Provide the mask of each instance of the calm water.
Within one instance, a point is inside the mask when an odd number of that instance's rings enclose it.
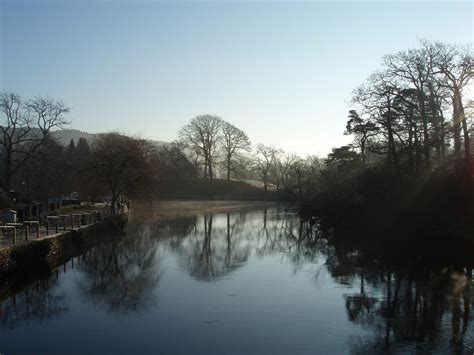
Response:
[[[474,302],[471,292],[472,278],[470,269],[447,267],[419,270],[390,268],[383,261],[365,257],[363,252],[334,246],[306,224],[301,224],[298,216],[279,207],[261,208],[228,213],[200,214],[185,217],[143,221],[132,220],[127,226],[126,235],[113,242],[104,242],[63,266],[47,278],[35,281],[12,297],[3,297],[0,318],[0,354],[190,354],[309,354],[380,353],[472,353],[474,341],[473,318],[470,310]]]

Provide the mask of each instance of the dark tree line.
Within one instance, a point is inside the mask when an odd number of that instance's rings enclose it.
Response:
[[[52,134],[55,129],[60,129],[68,123],[65,117],[69,110],[62,102],[52,99],[39,97],[24,102],[17,94],[3,92],[0,96],[0,131],[1,185],[3,192],[3,204],[10,205],[14,202],[24,202],[29,206],[27,215],[32,215],[32,205],[47,202],[49,197],[71,199],[71,193],[79,193],[81,200],[94,202],[100,200],[110,200],[113,210],[120,195],[124,194],[130,197],[148,196],[156,184],[159,155],[154,145],[147,140],[116,133],[98,134],[92,143],[81,137],[76,143],[72,139],[70,144],[66,147],[57,142]]]
[[[389,228],[389,232],[399,238],[414,234],[421,235],[451,233],[453,224],[467,229],[471,224],[466,221],[474,217],[472,201],[474,197],[472,146],[473,120],[469,91],[473,76],[473,56],[470,48],[434,42],[421,41],[419,47],[383,57],[382,68],[370,76],[365,83],[356,89],[352,100],[354,107],[349,113],[345,133],[353,137],[353,144],[332,149],[315,181],[315,193],[304,202],[307,209],[315,212],[327,226],[352,228],[357,226],[375,232]]]
[[[370,76],[366,83],[355,90],[353,100],[357,110],[350,111],[346,132],[356,137],[352,146],[360,155],[363,165],[368,164],[368,157],[372,155],[382,156],[388,168],[398,174],[409,174],[418,176],[448,161],[452,161],[459,173],[472,174],[471,148],[472,118],[467,117],[465,107],[469,104],[467,90],[474,75],[473,68],[473,54],[469,48],[434,42],[422,41],[419,48],[404,51],[384,57],[382,68]]]

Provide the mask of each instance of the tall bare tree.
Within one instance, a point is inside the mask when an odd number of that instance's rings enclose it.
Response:
[[[183,127],[178,133],[180,142],[185,146],[203,159],[204,163],[204,176],[213,179],[215,175],[213,169],[216,163],[218,150],[222,137],[221,128],[224,122],[220,117],[209,115],[199,115],[192,119],[190,123]]]
[[[249,139],[247,135],[243,131],[231,124],[227,122],[223,122],[222,127],[222,138],[221,142],[222,146],[225,156],[225,160],[227,175],[227,180],[230,180],[231,171],[234,158],[238,155],[240,151],[251,151],[251,144]]]
[[[48,139],[52,129],[61,128],[68,123],[64,116],[71,111],[62,102],[49,98],[37,97],[24,103],[18,94],[5,92],[0,94],[0,113],[1,117],[0,132],[0,145],[2,152],[4,163],[3,185],[6,190],[10,190],[12,176],[16,174],[23,164],[34,155],[34,154]]]

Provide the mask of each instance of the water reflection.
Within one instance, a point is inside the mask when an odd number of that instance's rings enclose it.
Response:
[[[415,344],[418,350],[433,351],[450,346],[453,351],[458,352],[465,350],[472,350],[473,338],[471,323],[472,321],[471,308],[474,300],[471,293],[472,281],[472,269],[457,270],[452,268],[435,269],[425,268],[418,270],[392,270],[387,267],[377,273],[367,273],[365,269],[359,271],[360,292],[345,295],[346,308],[350,320],[370,329],[372,336],[360,342],[355,348],[357,352],[398,350],[402,347],[411,344]]]
[[[10,296],[3,296],[0,305],[0,321],[2,326],[12,329],[22,323],[28,323],[34,321],[42,321],[52,319],[58,317],[64,313],[67,309],[64,295],[58,294],[54,291],[58,281],[58,271],[48,279],[38,281],[19,292]]]
[[[79,282],[79,289],[85,297],[99,308],[112,312],[123,312],[145,310],[156,302],[153,291],[158,285],[160,278],[160,272],[158,251],[149,225],[140,225],[130,230],[120,243],[104,244],[94,248],[84,255],[80,269],[83,276]]]
[[[237,269],[247,261],[250,254],[250,244],[242,229],[245,224],[245,217],[239,214],[235,215],[231,218],[230,214],[221,215],[216,218],[211,214],[206,215],[196,221],[196,226],[181,245],[179,251],[180,263],[190,274],[190,275],[198,280],[207,281],[217,280],[229,273]]]
[[[413,260],[400,255],[388,257],[382,253],[361,247],[349,247],[327,238],[311,221],[300,220],[298,216],[279,207],[228,213],[207,213],[177,218],[154,219],[127,224],[125,236],[121,240],[97,245],[80,257],[73,271],[74,277],[52,275],[49,279],[36,282],[13,296],[6,291],[2,297],[0,319],[2,327],[13,329],[20,323],[28,324],[33,320],[47,320],[67,314],[72,299],[105,314],[136,314],[138,323],[147,314],[154,314],[153,322],[160,321],[160,297],[165,296],[171,280],[180,279],[180,292],[192,293],[196,283],[208,287],[229,282],[230,287],[239,274],[246,272],[261,261],[272,260],[284,270],[291,269],[290,277],[267,270],[262,274],[277,285],[273,310],[291,310],[295,301],[284,297],[292,287],[299,288],[304,279],[297,275],[309,273],[312,288],[305,291],[309,293],[304,309],[316,309],[315,314],[307,313],[313,325],[324,323],[327,308],[333,313],[344,312],[347,327],[339,326],[334,344],[343,340],[348,344],[346,351],[356,353],[403,352],[472,352],[474,343],[473,316],[471,310],[474,303],[472,292],[472,265],[460,265],[454,262],[441,265],[418,258]],[[195,307],[186,314],[186,322],[192,323],[199,313],[202,299],[196,298]],[[252,303],[260,304],[257,294],[231,307],[252,307]],[[316,350],[313,337],[322,341],[323,336],[313,335],[305,341],[305,349]],[[322,289],[336,290],[332,299],[317,299]],[[254,323],[245,324],[249,332],[253,331],[263,319],[256,319]],[[228,300],[217,297],[216,307],[231,304]],[[267,334],[269,344],[278,344],[279,339]],[[60,287],[62,279],[69,282],[70,288]],[[182,275],[190,276],[194,284],[183,279]],[[163,284],[163,274],[168,274],[168,283]],[[251,281],[248,275],[245,282],[262,282],[266,279]],[[284,322],[285,326],[299,327],[299,323],[291,324]],[[186,325],[180,323],[181,331],[186,332]],[[358,329],[356,336],[347,329]],[[285,322],[292,316],[289,312],[285,317]],[[167,321],[176,315],[171,312]],[[185,303],[175,307],[187,307]],[[337,349],[329,345],[328,350]],[[237,347],[234,352],[241,353]]]

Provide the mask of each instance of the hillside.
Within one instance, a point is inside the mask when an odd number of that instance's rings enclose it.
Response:
[[[65,129],[61,130],[57,130],[52,132],[53,137],[61,144],[65,146],[69,145],[72,138],[76,144],[80,138],[84,138],[90,143],[94,142],[95,137],[100,133],[90,133],[82,131],[75,129]],[[164,142],[155,140],[148,140],[152,143],[158,147],[168,143]]]
[[[53,137],[60,143],[65,146],[69,145],[69,144],[72,138],[76,144],[80,138],[85,138],[89,143],[93,142],[94,138],[95,138],[96,134],[93,134],[85,132],[75,129],[62,129],[64,130],[59,130],[52,132]]]

